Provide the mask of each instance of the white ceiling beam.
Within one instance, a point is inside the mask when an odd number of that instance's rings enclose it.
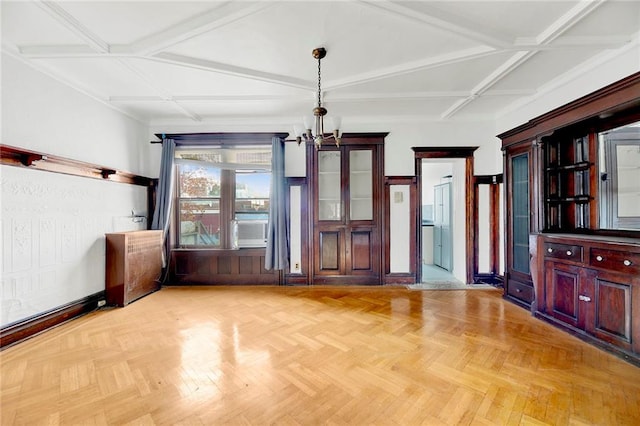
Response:
[[[231,1],[218,7],[211,9],[163,30],[143,38],[131,44],[129,47],[132,51],[142,55],[153,55],[174,45],[198,36],[202,34],[232,23],[250,16],[274,5],[267,1],[259,1],[254,3]]]
[[[579,36],[563,37],[560,39],[556,38],[552,44],[548,43],[540,44],[536,38],[517,38],[512,48],[520,50],[556,50],[582,48],[589,49],[613,49],[618,48],[632,41],[633,37],[620,35],[621,36]]]
[[[41,0],[34,3],[38,6],[52,17],[63,25],[69,30],[78,36],[92,48],[97,52],[104,53],[109,52],[109,45],[80,22],[76,19],[58,4],[52,1],[45,0]]]
[[[94,48],[84,44],[80,44],[76,45],[34,45],[18,46],[20,53],[24,56],[30,58],[36,58],[40,59],[45,58],[88,58],[103,57],[109,53],[107,53],[98,51]]]
[[[421,3],[421,8],[424,9],[428,7],[427,13],[410,8],[391,1],[381,0],[360,0],[360,3],[365,4],[373,8],[387,12],[415,22],[421,23],[451,33],[458,35],[495,48],[502,48],[510,46],[512,41],[502,34],[486,26],[482,26],[468,20],[461,16],[451,14],[432,6],[428,6],[426,2]]]
[[[110,96],[108,101],[121,103],[152,102],[244,102],[296,101],[303,102],[306,100],[298,96],[290,95],[201,95],[175,96],[149,96],[122,95],[118,96]],[[383,93],[329,94],[323,99],[332,103],[343,103],[367,101],[393,101],[416,100],[427,100],[447,98],[465,98],[470,96],[470,91],[434,91],[430,92],[397,92]],[[489,97],[529,96],[537,93],[532,90],[488,90],[482,94]],[[315,97],[310,93],[310,99]]]
[[[455,103],[440,116],[444,119],[449,118],[476,99],[491,87],[509,74],[536,54],[538,50],[531,50],[519,52],[514,55],[472,89],[472,94],[467,98],[459,101]],[[582,0],[554,22],[536,37],[537,45],[542,46],[547,45],[567,31],[590,13],[603,4],[607,0]]]
[[[326,90],[332,90],[374,81],[386,78],[395,77],[414,72],[442,66],[495,54],[496,50],[489,47],[481,46],[475,48],[467,49],[429,58],[396,65],[390,67],[378,69],[374,71],[354,75],[343,79],[333,80],[325,84]]]
[[[167,63],[185,67],[195,69],[235,76],[254,80],[267,82],[307,90],[314,90],[314,83],[304,80],[272,73],[264,72],[217,62],[175,54],[167,53],[160,53],[148,58],[155,61]]]

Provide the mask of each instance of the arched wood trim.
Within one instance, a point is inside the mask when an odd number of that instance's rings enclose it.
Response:
[[[422,159],[432,159],[436,158],[443,159],[465,158],[465,215],[467,219],[465,226],[466,283],[473,283],[474,277],[474,264],[477,264],[477,254],[474,248],[474,242],[476,238],[476,223],[475,206],[476,202],[475,197],[473,169],[474,171],[474,152],[479,148],[475,146],[468,147],[413,147],[415,159],[415,174],[417,179],[418,191],[418,199],[422,194],[422,172],[421,167]],[[416,233],[416,255],[414,259],[417,278],[417,282],[421,282],[422,278],[422,268],[420,267],[420,258],[422,251],[422,243],[420,233]],[[416,210],[416,216],[414,219],[417,227],[420,225],[422,214],[422,207],[420,201]]]

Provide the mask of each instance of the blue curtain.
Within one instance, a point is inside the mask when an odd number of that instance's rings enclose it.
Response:
[[[288,268],[289,264],[289,218],[285,203],[285,191],[286,187],[284,173],[284,141],[277,137],[272,138],[272,174],[270,194],[270,205],[268,231],[267,243],[265,261],[265,269],[284,270]]]
[[[164,243],[163,262],[163,267],[166,267],[170,246],[168,236],[169,225],[171,221],[170,218],[173,201],[173,192],[175,168],[174,166],[175,146],[175,141],[171,139],[163,139],[162,144],[162,153],[159,178],[156,194],[156,200],[151,229],[158,230],[163,230]]]

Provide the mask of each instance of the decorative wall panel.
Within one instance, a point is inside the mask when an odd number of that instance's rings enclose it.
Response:
[[[110,182],[7,166],[0,166],[2,254],[2,273],[0,284],[2,307],[1,327],[104,290],[105,286],[105,233],[146,229],[146,222],[132,216],[132,210],[137,214],[146,214],[147,192],[146,187]]]

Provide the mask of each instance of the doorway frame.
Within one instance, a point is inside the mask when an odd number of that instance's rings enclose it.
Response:
[[[422,159],[456,159],[461,158],[465,160],[465,215],[467,219],[465,225],[466,283],[473,283],[474,277],[473,268],[477,261],[475,249],[476,219],[475,211],[474,170],[474,152],[480,147],[476,146],[457,146],[455,147],[413,147],[415,172],[417,188],[417,199],[422,201]],[[421,232],[416,232],[416,255],[415,259],[416,271],[416,282],[422,282],[422,239]],[[421,229],[422,203],[418,202],[417,214],[415,218],[416,229]]]

